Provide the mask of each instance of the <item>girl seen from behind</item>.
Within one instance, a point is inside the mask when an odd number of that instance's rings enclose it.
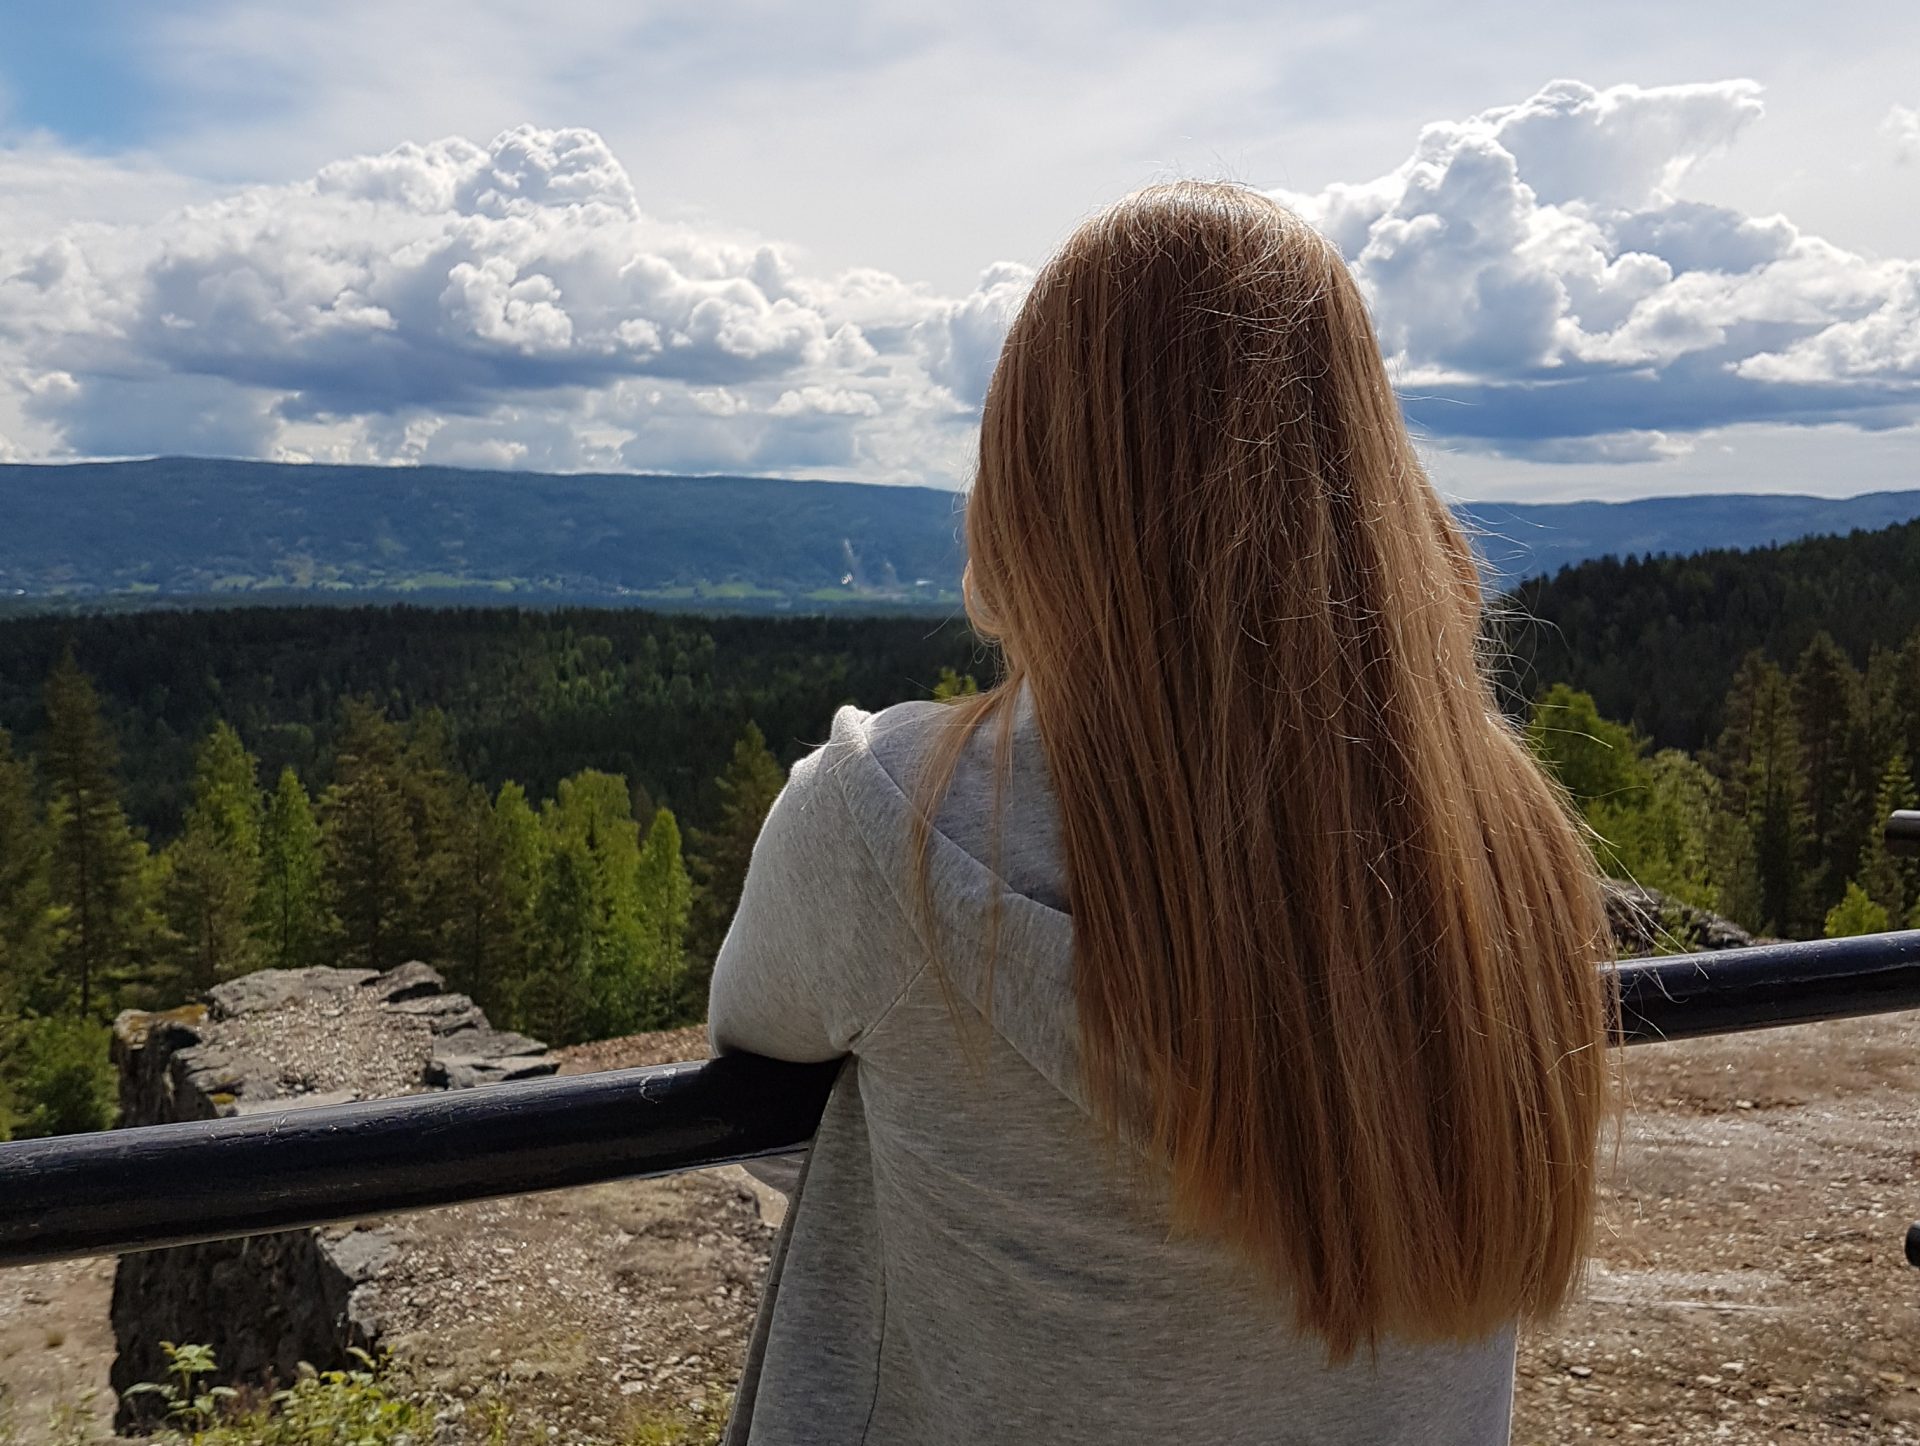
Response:
[[[987,396],[966,522],[968,615],[1002,653],[1002,679],[977,697],[837,716],[831,741],[800,763],[769,818],[713,982],[713,1045],[798,1060],[847,1056],[780,1239],[729,1433],[736,1442],[1505,1442],[1516,1322],[1550,1315],[1576,1285],[1589,1240],[1597,1133],[1610,1103],[1602,964],[1611,953],[1598,877],[1572,813],[1496,707],[1483,654],[1480,583],[1467,543],[1418,466],[1358,289],[1331,244],[1265,196],[1226,184],[1184,183],[1139,191],[1082,226],[1041,272],[1010,330]]]

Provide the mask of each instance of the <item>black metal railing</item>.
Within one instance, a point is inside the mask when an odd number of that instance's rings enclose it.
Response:
[[[271,1108],[245,1116],[0,1144],[0,1266],[162,1247],[730,1163],[798,1148],[812,1137],[841,1061],[798,1065],[736,1054],[704,1062],[536,1080],[333,1106]],[[1628,961],[1619,966],[1622,1045],[1654,1042],[1920,1008],[1920,930]],[[1902,811],[1885,825],[1890,847],[1920,852],[1920,811]],[[1908,1257],[1920,1266],[1920,1225],[1907,1238]]]
[[[1889,848],[1898,852],[1920,852],[1920,810],[1898,810],[1891,814],[1884,828],[1884,838]]]

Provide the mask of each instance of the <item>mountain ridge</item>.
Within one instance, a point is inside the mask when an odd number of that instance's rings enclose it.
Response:
[[[439,467],[376,467],[163,457],[137,461],[0,465],[0,596],[15,605],[113,605],[155,601],[369,601],[610,604],[717,611],[816,612],[904,608],[952,611],[959,603],[961,496],[936,488],[736,476],[511,472]],[[1693,494],[1681,497],[1559,503],[1459,502],[1454,509],[1475,538],[1491,583],[1503,587],[1592,557],[1691,553],[1714,547],[1757,547],[1808,536],[1877,528],[1920,517],[1920,488],[1837,499],[1797,494]]]

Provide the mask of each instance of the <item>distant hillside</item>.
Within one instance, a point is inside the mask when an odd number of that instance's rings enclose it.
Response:
[[[1552,573],[1564,566],[1603,556],[1683,555],[1713,548],[1753,549],[1806,537],[1879,529],[1920,517],[1920,490],[1869,493],[1841,500],[1802,495],[1708,494],[1611,502],[1591,501],[1545,504],[1467,502],[1455,511],[1478,535],[1477,544],[1492,575],[1510,581]]]
[[[306,594],[309,600],[379,597],[500,602],[588,602],[730,610],[831,610],[849,606],[954,604],[960,567],[956,497],[945,490],[729,477],[589,476],[433,468],[344,467],[167,458],[138,462],[0,467],[0,594],[18,598]]]
[[[166,458],[147,461],[0,468],[0,597],[20,606],[178,599],[636,604],[707,611],[824,611],[956,606],[961,557],[956,496],[944,490],[750,478],[548,474],[433,468],[342,467]],[[1690,553],[1708,546],[1751,546],[1920,518],[1920,490],[1837,500],[1794,496],[1702,496],[1610,503],[1462,505],[1496,583],[1506,583],[1602,554]]]
[[[1660,745],[1694,750],[1712,743],[1722,725],[1721,703],[1743,655],[1758,648],[1789,669],[1817,632],[1828,632],[1856,666],[1897,676],[1898,716],[1875,726],[1920,731],[1920,519],[1873,531],[1804,539],[1757,550],[1720,549],[1680,558],[1592,560],[1517,587],[1512,601],[1536,622],[1515,626],[1509,638],[1513,690],[1523,696],[1559,680],[1592,694],[1605,716],[1631,721]]]

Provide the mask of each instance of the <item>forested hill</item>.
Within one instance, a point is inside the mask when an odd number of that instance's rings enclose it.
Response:
[[[0,467],[0,597],[259,594],[288,601],[357,600],[371,595],[426,600],[700,606],[701,610],[825,611],[852,606],[953,605],[961,559],[956,494],[936,489],[714,476],[563,475],[440,468],[348,467],[161,457],[150,461]]]
[[[156,598],[298,602],[381,600],[639,605],[707,611],[806,612],[954,607],[961,560],[956,496],[945,490],[759,478],[549,474],[432,468],[372,468],[164,458],[148,461],[0,467],[0,598],[23,608],[50,599],[121,603]],[[1715,496],[1553,504],[1466,503],[1458,510],[1476,536],[1495,581],[1507,582],[1603,554],[1691,553],[1705,546],[1751,546],[1920,518],[1920,490],[1838,500],[1795,496]]]
[[[1840,499],[1798,495],[1722,494],[1638,499],[1619,502],[1514,503],[1468,502],[1455,509],[1470,529],[1490,573],[1509,582],[1555,573],[1564,566],[1607,556],[1687,555],[1707,549],[1752,549],[1819,535],[1843,535],[1855,530],[1875,530],[1920,517],[1920,489],[1871,493]]]
[[[1815,537],[1751,551],[1716,550],[1682,558],[1599,558],[1523,584],[1512,595],[1517,610],[1537,621],[1512,623],[1505,641],[1512,651],[1513,689],[1530,697],[1546,684],[1564,682],[1592,695],[1604,715],[1634,724],[1658,746],[1696,750],[1713,742],[1723,724],[1722,703],[1746,653],[1758,649],[1788,668],[1825,632],[1870,681],[1882,679],[1902,718],[1877,720],[1874,726],[1920,735],[1920,520],[1842,537]]]
[[[231,724],[258,757],[265,779],[292,765],[317,790],[332,782],[343,701],[361,698],[398,722],[440,714],[455,762],[491,792],[511,779],[538,799],[581,768],[621,774],[652,802],[669,806],[692,828],[706,827],[718,809],[712,785],[746,723],[757,723],[783,765],[825,739],[835,708],[850,701],[872,710],[930,693],[947,669],[991,677],[979,644],[962,624],[916,617],[696,617],[631,609],[450,609],[392,606],[327,609],[260,606],[17,618],[0,622],[0,728],[26,750],[42,747],[48,730],[45,683],[69,649],[94,686],[121,761],[125,805],[134,823],[162,840],[176,833],[189,802],[194,753],[217,721]]]

